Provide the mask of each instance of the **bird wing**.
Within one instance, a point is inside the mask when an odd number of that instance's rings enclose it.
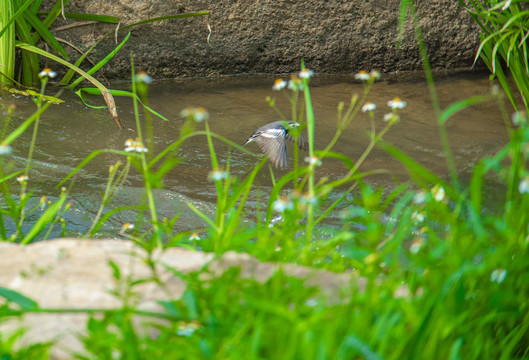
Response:
[[[308,149],[309,148],[307,139],[305,138],[303,134],[300,133],[297,139],[297,143],[298,147],[302,150],[307,151]],[[296,143],[296,139],[291,135],[288,132],[286,135],[286,139],[294,143]]]
[[[287,153],[285,139],[286,134],[286,130],[284,129],[268,129],[260,133],[259,136],[254,137],[253,141],[255,141],[265,155],[269,156],[269,159],[275,167],[281,168],[285,168],[287,165]]]

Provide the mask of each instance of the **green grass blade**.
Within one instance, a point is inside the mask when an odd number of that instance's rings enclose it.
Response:
[[[320,156],[320,154],[324,153],[325,154],[325,158],[334,158],[342,161],[346,167],[350,170],[354,168],[354,162],[349,157],[345,156],[345,155],[330,151],[325,152],[325,153],[321,151],[315,151],[315,155]]]
[[[120,20],[120,18],[112,16],[104,15],[89,14],[81,13],[73,13],[65,12],[65,17],[71,19],[81,20],[86,21],[94,21],[117,24]],[[39,15],[49,15],[49,13],[47,12],[38,12]]]
[[[112,59],[115,55],[128,40],[131,36],[131,32],[130,31],[127,35],[118,46],[103,59],[100,61],[94,66],[89,70],[86,72],[91,75],[105,65],[108,61]],[[76,86],[86,78],[82,77],[79,77],[81,78],[76,79],[73,83],[69,85],[70,88],[74,88]]]
[[[187,202],[188,207],[196,214],[208,224],[213,230],[217,232],[218,230],[218,228],[214,221],[209,218],[208,216],[198,209],[192,204],[189,202]]]
[[[62,193],[60,197],[56,202],[49,206],[39,218],[21,242],[21,244],[27,244],[34,240],[36,236],[40,234],[45,227],[52,223],[57,214],[63,206],[67,198],[66,193]]]
[[[69,0],[56,0],[56,1],[52,9],[48,14],[44,20],[43,23],[45,27],[49,28],[51,25],[55,20],[62,12],[63,7],[64,7],[68,4]]]
[[[0,26],[2,29],[0,33],[0,84],[11,84],[14,82],[15,58],[15,50],[14,46],[15,42],[15,25],[14,21],[15,19],[12,15],[13,11],[12,0],[0,0],[0,8],[2,11],[0,14]]]
[[[40,116],[51,104],[52,103],[47,103],[42,106],[43,107],[33,114],[20,125],[12,132],[2,141],[3,144],[8,145],[10,144],[20,136],[36,119],[40,117]]]
[[[31,5],[30,11],[34,13],[35,14],[37,14],[40,7],[42,3],[42,0],[34,0]]]
[[[26,51],[22,51],[22,66],[21,70],[22,78],[22,83],[26,86],[31,86],[39,81],[38,77],[38,73],[40,68],[37,55],[33,53]],[[27,22],[23,16],[21,16],[15,21],[16,27],[16,31],[18,39],[30,45],[34,45],[35,42],[33,41],[31,33],[31,26]],[[15,47],[17,43],[15,40]]]
[[[39,309],[38,304],[33,300],[13,290],[4,287],[0,287],[0,296],[11,302],[18,304],[22,310],[35,310]]]
[[[38,17],[30,11],[26,11],[24,14],[24,17],[33,28],[48,45],[55,51],[61,55],[68,60],[69,56],[64,49],[60,43],[56,40],[54,35],[49,31],[47,27],[45,27]],[[35,37],[33,35],[34,43],[36,43]]]
[[[27,0],[13,15],[6,23],[0,23],[4,26],[3,27],[0,31],[0,39],[4,33],[9,29],[9,26],[12,26],[16,20],[20,17],[31,3],[34,0]],[[8,5],[6,5],[12,1],[8,0],[0,8],[4,11],[6,10]],[[9,10],[2,14],[4,15],[2,16],[8,16],[9,14]]]
[[[117,112],[115,102],[112,96],[107,88],[97,80],[83,70],[64,60],[56,56],[36,47],[26,43],[16,42],[16,46],[22,49],[44,56],[74,70],[84,77],[88,80],[100,90],[108,106],[109,111],[119,127],[121,128],[123,127],[119,119],[119,116]]]
[[[108,91],[114,96],[118,96],[136,98],[136,100],[140,102],[144,108],[156,116],[160,117],[162,120],[169,121],[168,119],[153,109],[145,105],[138,96],[130,92],[121,90],[117,90],[109,89]],[[93,106],[86,103],[82,96],[82,92],[89,93],[87,94],[101,95],[101,91],[96,88],[82,88],[75,92],[87,106],[94,108],[103,108],[105,107]]]
[[[377,145],[394,157],[406,167],[411,177],[420,185],[426,187],[430,187],[431,185],[440,184],[446,192],[453,200],[457,200],[459,198],[459,194],[447,183],[432,172],[424,167],[414,160],[393,146],[381,140]]]
[[[474,96],[457,102],[450,105],[444,110],[441,112],[439,121],[442,125],[452,116],[456,113],[472,105],[479,104],[488,101],[492,99],[492,95],[480,95]]]
[[[61,186],[72,177],[95,157],[103,153],[109,153],[127,156],[140,157],[140,154],[132,153],[127,152],[118,150],[110,149],[102,149],[94,151],[90,154],[73,170],[62,180],[58,183],[57,187]]]
[[[140,25],[159,21],[166,20],[181,18],[194,17],[201,16],[205,16],[210,14],[210,11],[199,11],[197,12],[187,13],[175,15],[166,16],[153,18],[137,22],[120,28],[120,31],[123,30],[136,26]]]
[[[93,237],[108,220],[115,214],[122,211],[133,210],[135,210],[140,211],[148,209],[144,206],[138,205],[133,205],[129,206],[123,206],[115,208],[105,213],[94,227],[92,231],[90,232],[89,237]]]

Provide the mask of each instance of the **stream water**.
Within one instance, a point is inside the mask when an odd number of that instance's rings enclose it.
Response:
[[[271,89],[275,77],[266,76],[240,77],[214,79],[190,79],[153,82],[149,91],[150,106],[171,120],[166,122],[154,117],[155,154],[177,139],[183,120],[179,114],[186,106],[204,106],[209,112],[211,130],[237,143],[243,143],[258,127],[278,119],[277,115],[264,99],[268,96],[276,98],[276,105],[286,114],[290,113],[289,102],[279,93]],[[29,175],[29,187],[35,190],[35,196],[45,195],[52,198],[60,193],[56,185],[93,151],[106,148],[123,150],[126,139],[135,137],[133,108],[130,98],[117,98],[118,110],[125,129],[119,130],[107,111],[87,108],[74,93],[65,92],[62,97],[66,102],[60,105],[53,105],[43,114],[39,127],[33,166]],[[407,101],[407,107],[400,111],[401,119],[384,138],[437,174],[449,178],[426,81],[418,74],[384,76],[372,89],[368,100],[378,105],[375,111],[378,130],[384,126],[382,116],[389,111],[386,102],[397,96]],[[188,209],[188,201],[208,214],[214,214],[216,195],[213,184],[206,179],[211,166],[206,137],[196,137],[186,142],[180,152],[183,161],[165,177],[164,189],[154,190],[160,217],[182,214],[176,225],[179,230],[190,230],[204,226],[203,222]],[[489,102],[470,107],[458,113],[446,123],[457,169],[463,179],[467,178],[473,165],[483,157],[493,154],[507,142],[505,127],[497,103]],[[65,216],[69,227],[75,236],[85,233],[99,207],[108,176],[108,167],[123,157],[112,154],[104,154],[97,157],[77,174],[69,196],[74,206]],[[316,120],[316,149],[323,149],[335,133],[337,104],[341,101],[348,103],[353,94],[363,92],[363,85],[349,76],[317,76],[311,80],[311,92]],[[436,85],[442,109],[454,102],[471,96],[490,92],[491,85],[487,73],[471,72],[437,74]],[[359,113],[333,149],[356,160],[368,145],[369,118],[367,114]],[[380,175],[366,179],[375,186],[393,184],[392,176],[406,180],[406,169],[382,150],[374,149],[360,170],[387,169],[392,175]],[[134,171],[109,208],[139,204],[143,190],[141,178]],[[6,105],[15,103],[16,110],[10,126],[12,130],[36,109],[29,98],[5,94],[0,99],[4,118]],[[242,178],[260,159],[239,151],[232,154],[231,171]],[[117,236],[122,224],[134,221],[133,212],[116,213],[102,229],[101,236]],[[14,144],[12,158],[21,169],[25,164],[32,132],[28,130]],[[336,179],[348,172],[340,161],[328,159],[318,169],[318,176]],[[255,182],[263,194],[271,185],[269,169],[265,166]],[[226,159],[226,144],[215,142],[220,159]],[[247,149],[260,153],[256,145],[249,144]],[[111,87],[127,89],[126,82]],[[99,97],[88,98],[95,103],[102,103]],[[293,163],[289,146],[289,164]],[[286,171],[275,171],[280,175]]]

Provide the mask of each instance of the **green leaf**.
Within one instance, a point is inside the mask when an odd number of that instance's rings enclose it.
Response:
[[[40,233],[45,227],[52,223],[57,214],[59,213],[67,198],[65,193],[62,193],[57,201],[47,208],[44,212],[39,218],[21,242],[21,244],[27,244],[34,240]]]
[[[62,55],[65,59],[69,60],[69,56],[64,49],[55,38],[55,37],[48,29],[40,20],[37,16],[30,11],[24,13],[25,18],[28,22],[37,32],[41,37],[53,50]]]
[[[187,307],[188,315],[191,319],[197,319],[198,317],[198,308],[196,299],[193,291],[189,290],[186,290],[182,296],[182,298]]]
[[[103,153],[109,153],[118,154],[130,157],[140,157],[140,154],[132,153],[127,152],[118,150],[110,149],[101,149],[95,151],[90,154],[73,170],[62,180],[58,183],[57,188],[61,186],[72,177],[88,163],[94,158],[99,155]]]
[[[2,142],[5,146],[10,144],[26,131],[26,130],[36,119],[40,117],[40,115],[53,103],[47,102],[49,103],[44,104],[40,109],[33,114],[20,125],[5,138]]]
[[[84,77],[88,80],[100,90],[107,104],[112,117],[113,117],[119,127],[121,128],[123,127],[120,121],[117,113],[116,108],[115,102],[112,96],[106,87],[102,85],[99,81],[81,69],[66,61],[60,58],[41,49],[29,44],[18,42],[16,42],[16,46],[20,48],[46,57],[70,68],[74,70]]]
[[[4,287],[0,287],[0,296],[3,297],[9,301],[17,304],[24,310],[35,310],[39,308],[38,304],[33,300],[13,290]]]
[[[354,168],[354,163],[349,157],[345,156],[345,155],[330,151],[325,152],[325,153],[321,151],[315,151],[315,155],[319,156],[320,154],[324,153],[326,158],[328,157],[331,158],[335,158],[341,160],[348,169],[350,170]]]
[[[15,13],[8,21],[5,25],[0,31],[0,39],[4,33],[8,30],[10,25],[18,19],[26,10],[33,0],[27,0]],[[6,9],[2,9],[3,12]]]
[[[218,228],[214,222],[205,214],[198,209],[192,204],[189,202],[187,202],[187,204],[191,210],[206,222],[215,231],[218,231]]]
[[[94,66],[91,69],[86,72],[91,75],[101,68],[103,66],[110,60],[115,56],[115,55],[128,40],[131,36],[131,32],[130,31],[127,35],[117,47],[103,59],[100,61]],[[79,77],[81,78],[76,79],[73,83],[69,85],[70,88],[74,88],[76,86],[86,78],[82,77]]]
[[[479,104],[490,100],[493,98],[492,95],[480,95],[474,96],[457,102],[450,105],[444,110],[441,112],[439,120],[440,124],[444,125],[447,120],[456,113],[470,106],[475,104]]]
[[[115,214],[122,211],[136,210],[140,211],[146,209],[146,207],[142,205],[132,205],[128,206],[123,206],[115,208],[105,213],[94,227],[93,229],[88,236],[91,237],[95,236],[95,235],[104,224]]]
[[[352,353],[347,350],[354,350],[359,353],[367,360],[382,360],[382,358],[365,342],[356,336],[352,334],[350,334],[343,340],[338,350],[339,358],[354,358]]]
[[[115,96],[129,97],[134,98],[141,103],[144,108],[156,116],[157,116],[163,120],[168,121],[168,119],[153,109],[145,105],[138,96],[133,93],[127,91],[119,90],[108,89],[109,93]],[[75,92],[81,99],[84,104],[92,108],[98,109],[105,108],[104,106],[96,106],[90,105],[86,103],[82,96],[82,92],[89,94],[101,95],[101,91],[96,88],[81,88]]]
[[[172,316],[177,318],[182,316],[181,315],[180,312],[172,301],[161,301],[157,301],[157,303],[162,306],[167,313]]]
[[[112,268],[113,278],[116,280],[120,280],[121,278],[121,273],[119,268],[115,262],[111,260],[108,260],[108,263],[111,268]]]
[[[114,23],[116,24],[120,22],[120,18],[112,16],[104,15],[91,14],[79,13],[75,13],[65,12],[64,14],[66,18],[73,19],[88,21],[96,21],[110,23]],[[39,12],[40,15],[47,15],[50,13],[46,12]]]
[[[41,97],[44,101],[49,102],[56,104],[62,103],[65,101],[56,97],[47,95],[42,95],[39,93],[30,89],[26,89],[25,91],[16,89],[17,88],[9,88],[9,92],[25,96],[38,98]]]
[[[455,200],[459,199],[459,194],[447,183],[432,172],[424,167],[414,160],[393,146],[381,140],[377,145],[394,157],[406,167],[411,177],[415,180],[417,184],[423,187],[428,187],[432,185],[439,184],[443,187],[451,199]]]
[[[174,19],[181,18],[193,17],[209,15],[211,11],[199,11],[197,12],[187,13],[175,15],[166,16],[153,18],[137,22],[120,28],[120,31],[123,30],[136,26],[153,22],[157,22],[157,21]]]

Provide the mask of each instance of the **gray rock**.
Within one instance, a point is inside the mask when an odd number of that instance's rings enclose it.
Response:
[[[123,302],[110,292],[120,287],[114,276],[109,261],[113,261],[120,270],[122,278],[132,281],[151,277],[152,271],[145,263],[146,252],[132,242],[124,240],[89,240],[64,238],[35,243],[24,246],[0,242],[0,286],[14,290],[36,301],[41,308],[62,309],[108,309],[121,307]],[[138,309],[153,311],[164,311],[155,301],[180,298],[185,289],[185,283],[164,265],[182,273],[198,271],[207,265],[209,269],[209,276],[221,275],[228,268],[237,267],[241,269],[240,276],[265,281],[280,267],[285,274],[303,279],[308,286],[319,286],[327,297],[338,299],[337,295],[350,288],[353,277],[352,273],[338,274],[287,264],[262,263],[249,255],[229,252],[218,258],[213,254],[179,248],[171,248],[162,252],[157,250],[154,254],[157,274],[164,284],[164,290],[154,282],[145,282],[134,286],[135,302]],[[20,318],[14,318],[0,323],[0,332],[8,334],[24,326],[27,330],[19,345],[55,340],[56,344],[52,348],[53,359],[70,359],[72,351],[82,352],[83,348],[79,338],[85,331],[88,315],[84,313],[29,313]],[[359,291],[365,290],[365,279],[354,277],[355,288]]]
[[[321,73],[348,73],[373,69],[385,72],[422,69],[416,38],[409,19],[406,24],[402,45],[397,46],[397,30],[401,0],[339,1],[308,0],[304,1],[277,0],[255,1],[161,0],[149,1],[71,0],[65,11],[118,16],[121,20],[121,27],[141,20],[202,10],[211,10],[210,18],[202,17],[168,20],[135,27],[131,38],[114,59],[102,69],[109,78],[130,79],[130,52],[134,52],[136,68],[147,72],[155,78],[164,78],[263,73],[274,74],[299,71],[302,57],[308,68]],[[468,14],[455,0],[417,1],[417,14],[433,69],[451,69],[471,66],[479,44],[478,30]],[[115,25],[97,24],[55,32],[59,36],[86,50],[104,35],[114,31]],[[90,56],[95,60],[103,59],[116,45],[112,36],[102,42]],[[212,29],[209,44],[206,40],[209,33],[208,22]],[[124,30],[118,37],[120,41],[127,34]]]

